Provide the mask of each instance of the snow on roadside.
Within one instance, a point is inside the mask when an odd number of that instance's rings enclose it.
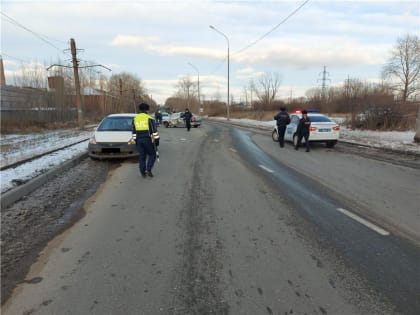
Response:
[[[93,131],[82,131],[75,129],[69,129],[23,135],[2,135],[0,141],[1,150],[0,159],[2,166],[26,158],[88,138],[93,135]],[[66,149],[58,151],[52,155],[22,165],[12,169],[5,170],[0,172],[1,193],[2,193],[14,187],[20,182],[25,182],[82,153],[87,151],[88,141],[84,141],[77,145]],[[352,130],[342,127],[340,134],[340,139],[350,142],[377,147],[398,150],[420,154],[420,145],[413,143],[414,131],[400,132],[395,131],[389,132],[357,130]],[[247,119],[230,119],[231,123],[247,126],[258,127],[267,130],[267,134],[271,134],[271,130],[275,125],[275,121],[259,121]],[[226,121],[226,118],[211,118],[211,120]],[[340,118],[334,118],[338,123]]]
[[[420,153],[420,146],[413,141],[415,133],[414,131],[407,131],[403,132],[397,131],[380,131],[358,130],[353,130],[345,128],[342,128],[340,134],[340,139],[355,143],[366,145],[378,148],[385,148],[395,150],[401,150],[405,152]]]
[[[19,134],[3,135],[1,136],[0,147],[1,147],[0,160],[2,166],[9,165],[22,160],[53,150],[90,138],[92,135],[92,131],[82,131],[75,129],[63,129],[61,130],[50,131],[37,133],[18,135]]]
[[[76,145],[53,153],[39,159],[20,165],[19,166],[1,171],[1,193],[8,191],[16,186],[28,181],[33,178],[42,174],[87,151],[88,140]]]
[[[373,147],[390,149],[419,154],[420,152],[420,145],[413,142],[415,131],[407,131],[403,132],[397,131],[380,131],[358,130],[351,130],[341,125],[340,136],[341,140],[363,145],[373,146]],[[232,119],[231,117],[230,122],[235,124],[239,124],[245,126],[251,126],[263,128],[271,131],[274,127],[276,122],[274,120],[270,121],[260,121],[245,119]],[[346,119],[334,118],[337,123],[341,124]],[[210,118],[213,120],[217,120],[226,122],[226,118],[219,118]]]

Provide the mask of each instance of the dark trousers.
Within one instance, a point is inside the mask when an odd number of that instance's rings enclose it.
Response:
[[[284,147],[284,138],[286,127],[287,126],[277,126],[278,128],[278,138],[280,147]]]
[[[191,126],[191,122],[192,121],[186,120],[186,126],[188,131],[190,131]]]
[[[306,139],[305,140],[306,150],[308,151],[310,150],[309,139],[309,133],[305,133],[303,134],[299,134],[298,138],[298,142],[295,148],[297,149],[300,146],[302,138]]]
[[[143,174],[147,171],[151,171],[155,162],[156,158],[156,151],[155,147],[150,138],[141,138],[137,139],[137,148],[139,155],[139,168],[141,173]]]

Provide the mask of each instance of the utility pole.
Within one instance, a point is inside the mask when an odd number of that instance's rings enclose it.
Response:
[[[132,90],[133,94],[133,104],[134,112],[138,111],[136,109],[136,90],[134,89]]]
[[[229,109],[230,103],[230,57],[229,38],[222,32],[214,27],[215,26],[210,25],[209,27],[223,36],[227,41],[227,119],[229,122],[230,118],[230,107]]]
[[[74,73],[75,84],[76,94],[76,102],[78,117],[78,124],[80,129],[83,129],[84,124],[83,123],[83,114],[81,97],[80,88],[80,82],[78,70],[78,63],[76,53],[76,46],[75,41],[72,37],[70,40],[73,67]]]
[[[350,85],[350,77],[348,74],[348,78],[347,78],[345,87],[346,95],[347,100],[348,108],[350,108],[351,114],[351,129],[354,130],[355,128],[355,116],[353,94],[353,90],[352,92],[353,86]]]
[[[119,109],[121,112],[123,105],[123,95],[122,84],[122,80],[123,79],[119,78],[119,97],[120,95],[119,100]]]

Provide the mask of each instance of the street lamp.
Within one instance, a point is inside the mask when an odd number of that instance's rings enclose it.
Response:
[[[227,53],[228,57],[228,61],[227,76],[227,120],[230,120],[230,116],[229,101],[230,97],[229,90],[229,83],[230,79],[229,76],[230,70],[229,61],[230,63],[229,56],[229,40],[227,36],[222,32],[214,27],[215,26],[210,25],[209,27],[223,36],[224,36],[227,41],[228,49]]]
[[[199,110],[201,110],[200,95],[200,86],[199,71],[194,65],[189,62],[187,63],[196,70],[198,75],[198,96]]]

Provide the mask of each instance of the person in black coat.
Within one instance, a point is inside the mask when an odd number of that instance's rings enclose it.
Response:
[[[302,117],[299,122],[296,133],[298,137],[298,139],[297,143],[295,147],[295,150],[299,150],[298,149],[301,143],[302,138],[305,138],[306,152],[310,151],[309,139],[310,133],[310,128],[311,122],[309,118],[308,119],[307,111],[303,109],[302,113]]]
[[[162,114],[160,110],[157,110],[155,113],[155,120],[157,124],[157,126],[160,126],[162,123]]]
[[[280,106],[280,112],[276,115],[274,116],[274,120],[278,121],[277,122],[278,138],[280,147],[283,148],[284,146],[284,138],[286,127],[290,122],[290,117],[286,110],[286,107],[282,106],[281,108]]]
[[[188,131],[190,131],[191,125],[192,114],[189,110],[187,107],[184,113],[184,117],[186,125]]]

